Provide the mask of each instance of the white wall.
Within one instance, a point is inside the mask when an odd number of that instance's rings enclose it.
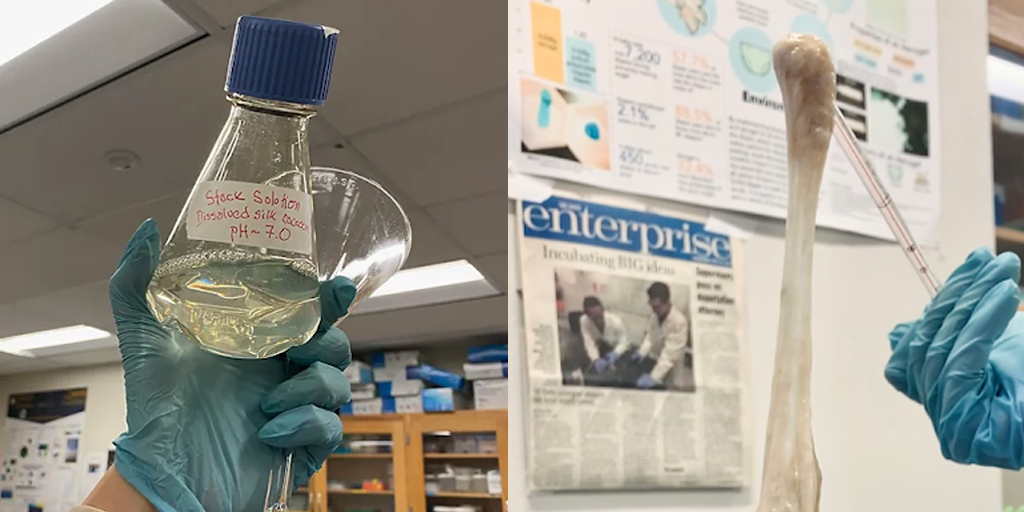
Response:
[[[819,231],[814,265],[814,336],[813,405],[815,441],[824,479],[821,510],[832,512],[894,511],[1000,511],[1000,473],[994,469],[958,466],[943,459],[924,410],[890,388],[882,376],[889,351],[886,334],[895,323],[918,316],[928,298],[897,247],[831,231]],[[939,25],[942,173],[941,251],[929,254],[938,275],[947,276],[974,247],[993,244],[993,233],[989,111],[985,66],[988,44],[985,2],[937,2]],[[781,222],[763,222],[747,247],[747,288],[758,299],[748,301],[748,327],[752,366],[752,409],[754,421],[755,486],[747,492],[584,493],[527,497],[521,387],[513,386],[510,398],[511,512],[584,511],[592,512],[753,511],[756,506],[774,352],[783,251]],[[519,300],[509,300],[509,342],[521,344],[522,329]],[[523,370],[520,351],[513,350],[512,366],[519,376]],[[514,251],[510,251],[509,276],[519,283]],[[514,223],[510,216],[509,247],[513,248]],[[707,210],[677,206],[681,211],[702,213]]]
[[[83,455],[99,452],[106,453],[114,439],[125,430],[125,406],[123,374],[120,363],[106,365],[40,373],[29,373],[7,377],[0,381],[0,396],[6,401],[10,394],[82,387],[87,387],[86,416],[85,433],[80,450]],[[4,413],[0,419],[0,427],[6,419]]]

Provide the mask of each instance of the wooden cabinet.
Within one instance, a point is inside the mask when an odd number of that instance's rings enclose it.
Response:
[[[347,451],[330,455],[323,468],[313,476],[309,485],[311,512],[341,511],[359,509],[404,512],[408,510],[407,469],[408,465],[406,445],[405,420],[402,416],[378,416],[370,418],[343,417],[345,437],[342,445]],[[357,489],[350,483],[377,479],[382,488]]]
[[[323,467],[312,479],[308,487],[299,490],[308,494],[308,499],[295,501],[309,504],[309,512],[340,512],[353,509],[375,509],[384,512],[430,512],[433,505],[473,504],[481,507],[482,512],[500,512],[505,510],[508,497],[507,482],[507,411],[462,411],[453,413],[368,416],[343,416],[346,452],[332,454]],[[433,489],[428,497],[426,483],[427,475],[432,469],[458,466],[464,473],[474,468],[484,471],[496,469],[500,471],[502,490],[500,495],[466,489],[464,476],[458,491]],[[481,437],[488,444],[494,439],[494,446],[468,447],[463,443],[459,446],[470,453],[456,453],[452,444],[449,450],[437,438],[473,439],[465,436]],[[385,489],[352,489],[354,483],[374,479],[381,481]]]
[[[483,512],[501,512],[507,499],[507,411],[462,411],[450,414],[426,414],[410,416],[407,423],[409,439],[410,464],[408,474],[411,512],[431,512],[433,505],[448,505],[471,504],[479,506]],[[502,494],[493,496],[486,491],[459,489],[428,493],[426,487],[426,477],[429,467],[456,466],[483,470],[499,470],[502,478]],[[478,448],[460,449],[456,448],[443,453],[436,453],[438,438],[452,437],[456,443],[461,435],[494,435],[495,450],[486,452]],[[434,444],[436,449],[429,449],[428,444]]]

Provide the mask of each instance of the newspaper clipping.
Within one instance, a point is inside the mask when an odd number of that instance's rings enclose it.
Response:
[[[541,203],[522,201],[519,206],[520,246],[528,379],[527,420],[530,489],[536,491],[675,488],[738,488],[748,484],[750,457],[747,396],[741,247],[727,236],[706,231],[703,224],[688,219],[554,195]]]

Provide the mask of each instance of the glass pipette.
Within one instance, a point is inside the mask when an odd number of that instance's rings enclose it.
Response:
[[[889,194],[871,167],[869,162],[862,152],[854,135],[837,104],[833,106],[835,110],[833,136],[848,158],[899,244],[932,298],[938,293],[941,283],[933,273],[926,259],[899,213]]]

